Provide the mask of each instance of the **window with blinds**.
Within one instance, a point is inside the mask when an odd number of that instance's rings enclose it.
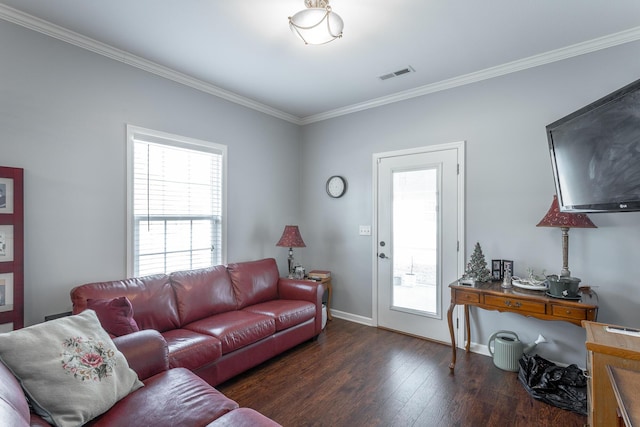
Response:
[[[129,165],[129,271],[136,276],[199,268],[224,263],[224,217],[223,213],[226,146],[139,128],[128,125],[127,130]]]

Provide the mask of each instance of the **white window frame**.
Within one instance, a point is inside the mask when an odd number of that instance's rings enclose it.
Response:
[[[134,139],[140,139],[183,148],[215,153],[222,155],[221,172],[222,187],[221,192],[221,243],[220,252],[222,264],[226,264],[227,244],[227,145],[186,137],[127,124],[126,127],[127,155],[127,238],[126,251],[127,255],[126,266],[128,278],[136,276],[135,267],[135,226],[134,203]]]

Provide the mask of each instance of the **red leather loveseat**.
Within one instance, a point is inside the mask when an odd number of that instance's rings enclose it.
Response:
[[[71,294],[74,314],[126,296],[133,309],[133,327],[141,330],[152,329],[160,332],[168,344],[170,368],[187,368],[214,386],[287,350],[318,335],[322,329],[322,296],[325,290],[321,284],[311,281],[280,278],[275,259],[268,259],[237,263],[203,269],[185,271],[114,281],[85,284],[72,289]],[[103,326],[111,335],[119,335],[108,328],[96,309]]]
[[[157,331],[146,330],[115,338],[113,341],[126,358],[129,365],[145,385],[119,401],[106,412],[90,421],[87,426],[139,426],[168,427],[178,426],[239,427],[276,427],[280,425],[250,408],[239,408],[237,403],[226,397],[193,373],[183,368],[169,369],[169,361],[166,343]],[[45,420],[31,411],[21,385],[8,368],[0,362],[0,425],[13,427],[50,426]]]

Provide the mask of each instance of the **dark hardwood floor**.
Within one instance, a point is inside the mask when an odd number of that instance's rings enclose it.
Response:
[[[217,387],[222,392],[242,406],[253,408],[287,427],[308,426],[544,426],[584,426],[586,417],[539,402],[530,397],[517,378],[517,374],[500,370],[494,366],[491,358],[458,350],[458,360],[454,375],[448,368],[452,352],[448,346],[334,318],[316,341],[307,342]]]

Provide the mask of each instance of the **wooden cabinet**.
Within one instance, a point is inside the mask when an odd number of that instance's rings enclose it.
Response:
[[[631,336],[606,331],[607,324],[585,321],[583,325],[586,330],[587,368],[589,378],[588,385],[588,419],[590,427],[611,426],[618,425],[617,405],[615,393],[607,370],[607,366],[636,370],[640,370],[640,337]]]
[[[625,369],[607,366],[608,373],[617,402],[619,422],[619,426],[629,427],[634,426],[640,426],[640,371],[633,371]]]

